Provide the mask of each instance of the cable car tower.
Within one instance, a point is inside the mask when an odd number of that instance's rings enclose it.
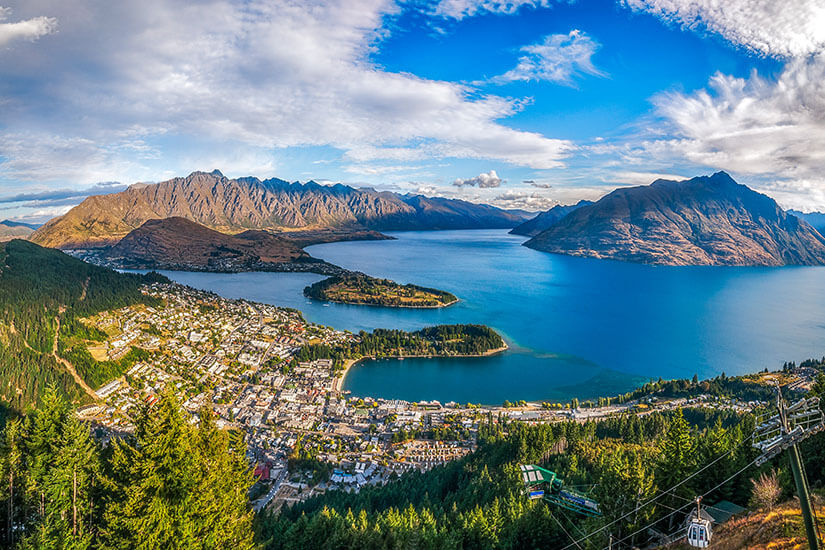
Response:
[[[787,407],[777,384],[777,404],[778,414],[771,415],[769,413],[757,419],[757,425],[753,435],[753,446],[762,453],[755,463],[760,465],[787,449],[797,490],[810,550],[820,549],[804,468],[797,444],[812,435],[825,429],[825,419],[819,405],[819,398],[815,397],[800,400]]]
[[[555,473],[535,465],[520,465],[522,480],[525,485],[529,498],[533,500],[541,499],[566,509],[588,517],[596,517],[601,516],[598,503],[585,495],[564,486],[563,480],[557,477]]]

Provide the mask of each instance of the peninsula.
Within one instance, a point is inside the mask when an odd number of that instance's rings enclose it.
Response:
[[[304,295],[316,300],[358,305],[375,305],[389,307],[422,308],[438,308],[450,306],[458,301],[457,297],[446,291],[409,284],[403,285],[387,279],[374,278],[362,273],[349,272],[330,277],[304,288]]]

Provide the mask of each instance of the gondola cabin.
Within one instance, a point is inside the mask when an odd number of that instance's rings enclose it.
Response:
[[[691,547],[700,548],[707,548],[709,545],[712,538],[712,529],[710,521],[702,519],[694,519],[688,524],[687,541]]]
[[[688,518],[687,523],[686,541],[691,547],[698,548],[708,548],[712,538],[712,530],[713,518],[705,511],[700,507],[697,500],[697,509],[693,510]]]

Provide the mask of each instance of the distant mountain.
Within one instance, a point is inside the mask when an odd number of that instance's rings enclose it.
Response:
[[[111,245],[148,220],[175,217],[182,217],[223,233],[235,233],[250,229],[282,230],[287,229],[351,228],[356,231],[363,230],[510,228],[523,221],[522,217],[494,207],[461,201],[352,188],[341,184],[326,186],[311,181],[305,184],[288,182],[275,178],[262,181],[253,177],[229,179],[216,170],[210,173],[195,172],[184,178],[177,178],[160,183],[135,185],[119,193],[89,197],[66,214],[47,223],[31,236],[34,243],[63,249]]]
[[[43,224],[34,224],[9,220],[1,220],[0,224],[6,225],[10,227],[25,227],[30,229],[35,230]]]
[[[821,234],[825,235],[825,213],[814,211],[816,212],[805,213],[795,210],[787,210],[787,213],[795,216],[800,219],[805,221],[817,230]]]
[[[819,265],[825,263],[825,239],[806,222],[784,212],[774,200],[737,183],[727,173],[719,172],[710,176],[703,176],[680,182],[659,179],[649,186],[618,189],[591,205],[579,208],[527,242],[526,246],[547,252],[664,265]]]
[[[518,235],[533,236],[537,235],[557,222],[571,212],[583,206],[593,204],[592,201],[582,200],[573,205],[557,205],[547,211],[541,213],[512,229],[509,233]]]
[[[312,258],[294,243],[263,231],[249,230],[236,235],[229,235],[213,230],[181,217],[172,217],[159,220],[150,220],[128,234],[114,246],[105,250],[101,256],[108,262],[123,268],[150,269],[183,269],[225,271],[240,271],[259,268],[264,264],[281,264],[293,262],[312,262]]]
[[[0,241],[9,240],[15,238],[27,238],[34,232],[34,228],[25,223],[15,222],[8,220],[0,221]]]

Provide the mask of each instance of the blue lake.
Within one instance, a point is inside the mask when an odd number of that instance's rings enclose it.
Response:
[[[546,254],[520,246],[525,239],[497,230],[392,233],[398,240],[331,243],[307,248],[312,255],[371,275],[448,290],[460,298],[459,304],[435,311],[317,303],[303,297],[302,288],[323,277],[312,274],[253,273],[229,274],[163,272],[173,280],[228,296],[301,309],[309,321],[355,331],[380,327],[410,329],[441,323],[483,323],[501,332],[512,349],[494,357],[466,359],[415,359],[369,362],[354,366],[343,385],[355,395],[499,404],[505,400],[555,400],[620,393],[649,378],[711,377],[725,371],[728,375],[779,367],[786,361],[825,356],[825,267],[754,268],[704,267],[655,267]]]

